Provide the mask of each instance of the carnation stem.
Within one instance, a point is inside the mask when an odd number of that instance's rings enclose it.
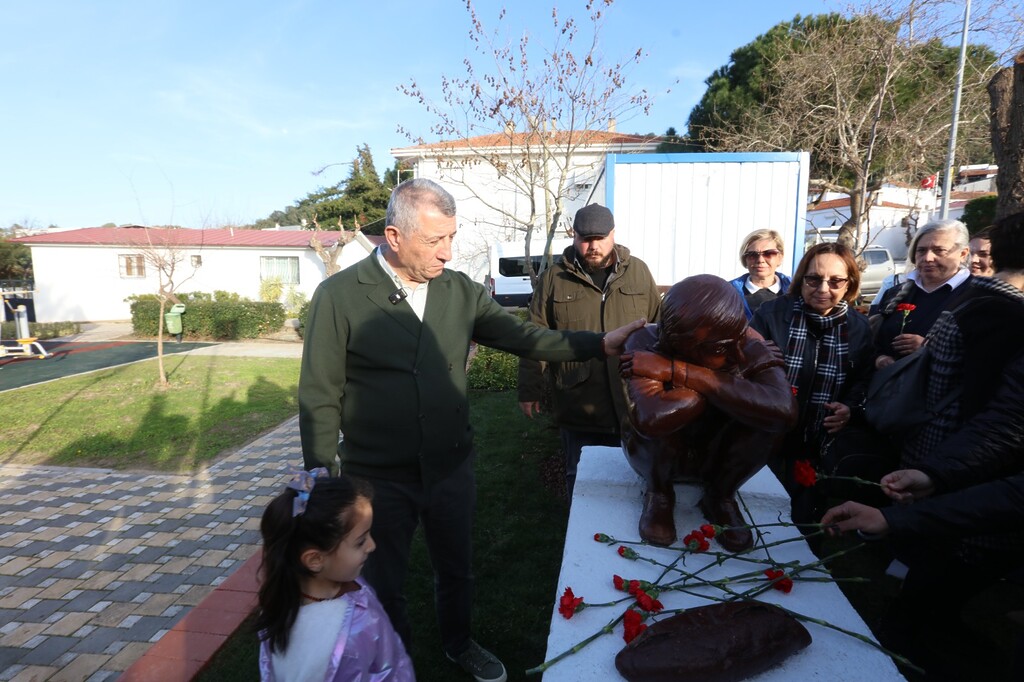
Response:
[[[526,675],[542,673],[559,661],[566,657],[577,653],[601,636],[605,634],[610,634],[614,628],[623,618],[625,613],[618,616],[608,623],[601,629],[575,645],[571,648],[563,652],[535,667],[525,671]]]

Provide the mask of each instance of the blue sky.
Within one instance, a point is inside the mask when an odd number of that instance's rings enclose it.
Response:
[[[393,163],[389,149],[410,144],[397,130],[399,125],[428,137],[430,121],[419,104],[395,89],[413,78],[424,88],[438,88],[441,74],[459,75],[463,58],[473,55],[467,11],[459,0],[353,2],[338,0],[249,1],[171,0],[160,2],[41,0],[37,2],[5,2],[0,9],[0,84],[4,102],[0,109],[0,228],[16,223],[80,228],[108,222],[212,227],[253,222],[323,186],[346,178],[349,170],[341,164],[314,178],[315,169],[351,160],[362,142],[370,145],[379,172]],[[628,83],[659,94],[650,115],[619,123],[620,132],[662,132],[671,125],[683,131],[689,112],[704,91],[703,79],[726,62],[731,51],[794,14],[815,14],[835,7],[821,0],[702,2],[699,10],[677,0],[619,0],[608,11],[600,45],[609,60],[643,49],[650,55],[630,74]],[[511,1],[505,24],[547,43],[551,7],[583,16],[583,0]],[[482,21],[492,27],[501,2],[475,2]]]

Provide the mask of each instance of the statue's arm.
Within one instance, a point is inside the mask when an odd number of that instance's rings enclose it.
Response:
[[[630,406],[630,423],[637,432],[647,437],[663,437],[688,425],[702,414],[706,407],[706,400],[697,392],[684,386],[672,384],[672,361],[655,353],[638,353],[628,359],[633,361],[642,359],[643,374],[639,373],[642,368],[635,362],[624,363]]]
[[[683,385],[701,394],[713,405],[743,423],[755,428],[771,432],[785,432],[794,427],[798,418],[798,408],[789,383],[778,359],[769,347],[762,342],[750,342],[744,348],[746,360],[741,374],[713,371],[696,365],[686,364],[686,370],[676,367],[676,376],[684,375]]]

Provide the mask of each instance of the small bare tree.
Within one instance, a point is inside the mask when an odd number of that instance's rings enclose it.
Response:
[[[345,230],[340,217],[337,222],[338,230],[324,231],[319,224],[315,213],[311,220],[314,234],[310,237],[309,244],[317,254],[324,264],[325,271],[324,279],[340,271],[338,260],[344,247],[355,238],[361,227],[356,220],[354,231]],[[331,246],[324,246],[324,236],[336,236],[337,238]]]
[[[645,89],[629,90],[626,86],[627,72],[645,56],[640,48],[620,62],[606,62],[598,44],[606,10],[613,0],[589,0],[585,6],[592,31],[584,37],[575,18],[561,18],[557,9],[550,11],[551,44],[537,46],[528,32],[515,43],[504,39],[500,30],[487,31],[471,0],[465,1],[470,21],[469,37],[479,58],[463,60],[464,73],[460,76],[441,76],[442,103],[433,103],[414,80],[398,89],[417,100],[435,119],[430,132],[446,141],[431,146],[441,167],[457,175],[469,164],[493,168],[494,181],[483,186],[465,185],[477,200],[501,216],[503,223],[523,233],[529,257],[531,237],[536,229],[543,235],[547,254],[565,213],[565,202],[583,170],[574,161],[580,150],[608,139],[597,132],[648,110],[653,101]],[[525,210],[509,199],[512,194],[525,198]],[[400,128],[414,143],[423,144],[423,138]],[[496,19],[499,24],[506,18],[503,9]],[[590,169],[591,183],[598,172]]]
[[[998,196],[996,210],[996,219],[1024,211],[1024,50],[1016,55],[1012,66],[1002,69],[993,77],[988,86],[988,91],[991,103],[991,136],[994,155],[999,168],[997,179]]]
[[[195,275],[197,266],[191,264],[191,271],[183,276],[180,270],[188,252],[176,242],[175,233],[179,228],[143,228],[146,240],[144,244],[134,243],[130,247],[140,251],[146,265],[157,273],[157,296],[159,303],[157,346],[158,386],[165,389],[169,384],[164,364],[163,338],[165,314],[168,303],[182,303],[175,293],[179,287]]]

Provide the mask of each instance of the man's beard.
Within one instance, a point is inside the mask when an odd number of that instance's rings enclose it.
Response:
[[[592,274],[603,270],[609,267],[612,263],[614,253],[610,253],[598,261],[587,258],[583,258],[583,266],[585,271]]]

